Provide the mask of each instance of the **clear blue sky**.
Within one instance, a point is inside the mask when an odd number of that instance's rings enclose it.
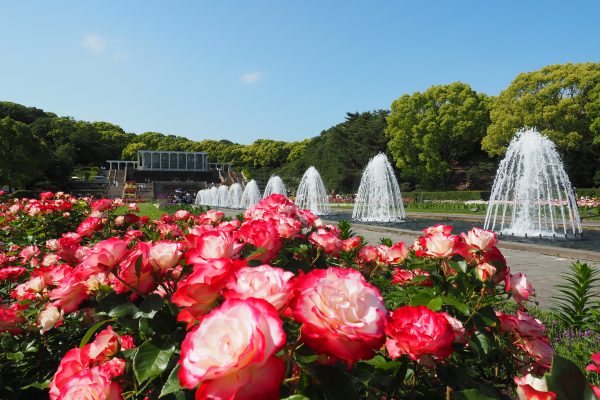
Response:
[[[89,121],[101,120],[115,123],[132,132],[157,131],[198,140],[209,138],[249,143],[258,138],[298,140],[318,135],[323,130],[343,120],[346,112],[388,108],[393,100],[405,93],[424,90],[433,85],[460,80],[487,94],[498,94],[520,72],[533,70],[552,63],[600,61],[600,1],[585,1],[474,1],[308,1],[277,0],[269,1],[2,1],[0,9],[0,98]]]

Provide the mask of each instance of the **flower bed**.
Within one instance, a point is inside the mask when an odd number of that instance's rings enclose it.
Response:
[[[365,244],[347,222],[327,226],[308,210],[299,209],[283,196],[273,195],[246,210],[239,219],[227,220],[220,211],[180,210],[153,221],[136,214],[135,206],[120,216],[113,211],[122,201],[77,199],[61,194],[44,193],[38,200],[4,200],[0,205],[0,231],[4,244],[0,257],[1,295],[0,324],[0,373],[3,382],[1,398],[21,399],[43,398],[60,399],[128,399],[187,398],[260,399],[455,398],[459,399],[522,398],[594,398],[582,372],[566,359],[554,356],[543,325],[525,311],[535,292],[524,274],[510,272],[493,233],[477,229],[454,236],[451,226],[430,226],[414,244],[383,242],[377,246]],[[571,395],[580,397],[563,397],[565,381],[570,381]],[[514,313],[501,312],[509,301],[517,305]]]

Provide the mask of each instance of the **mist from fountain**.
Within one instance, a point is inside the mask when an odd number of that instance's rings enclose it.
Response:
[[[243,192],[242,187],[240,183],[235,183],[230,186],[226,202],[226,207],[231,208],[236,208],[234,209],[240,208],[240,203],[242,198]]]
[[[240,202],[240,208],[245,209],[251,206],[260,202],[261,198],[260,191],[257,184],[255,180],[251,180],[246,186],[242,195]]]
[[[571,184],[553,142],[539,134],[535,129],[520,130],[509,144],[505,157],[500,164],[493,186],[488,206],[484,228],[515,236],[553,236],[562,234],[566,236],[570,233],[574,236],[581,235],[582,229],[576,201]]]
[[[392,222],[396,222],[405,218],[405,213],[400,189],[392,168],[385,154],[379,153],[370,160],[363,173],[354,206],[352,218],[361,221]]]
[[[285,185],[280,177],[276,175],[272,175],[269,179],[266,186],[263,195],[264,199],[272,194],[281,194],[287,197],[287,190]]]
[[[315,167],[311,165],[305,172],[300,182],[296,195],[295,203],[301,208],[308,209],[317,215],[322,215],[331,214],[331,210],[327,193],[319,173]]]

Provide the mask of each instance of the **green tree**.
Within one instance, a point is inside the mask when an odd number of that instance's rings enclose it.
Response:
[[[491,115],[491,124],[482,143],[484,149],[491,155],[502,155],[516,131],[525,127],[533,127],[554,141],[565,162],[567,171],[573,182],[578,186],[592,185],[594,175],[600,173],[600,159],[598,155],[600,148],[600,63],[583,63],[579,64],[550,65],[536,71],[518,75],[508,88],[501,92],[493,104]]]
[[[294,155],[294,150],[290,150],[287,162],[275,171],[288,183],[295,187],[306,169],[311,165],[318,169],[327,189],[347,193],[351,193],[357,190],[363,170],[370,158],[380,152],[386,152],[387,141],[384,135],[388,110],[377,110],[370,112],[363,112],[347,113],[344,121],[324,131],[318,136],[303,142],[297,142],[299,147],[298,154]],[[268,177],[269,173],[263,173],[261,179]]]
[[[145,143],[141,142],[135,142],[128,144],[122,151],[121,158],[127,160],[136,160],[137,158],[137,154],[138,150],[153,150],[147,147]]]
[[[264,139],[258,139],[250,145],[243,148],[242,153],[241,161],[251,168],[269,167],[277,167],[282,165],[286,161],[290,151],[287,142]]]
[[[460,82],[456,82],[448,85],[433,86],[424,92],[416,92],[411,95],[404,95],[392,103],[391,113],[387,119],[388,125],[385,134],[389,140],[388,147],[401,174],[402,178],[429,188],[435,188],[448,183],[453,168],[459,164],[470,163],[472,159],[481,157],[480,144],[489,123],[489,98],[484,94],[475,92],[469,85]]]
[[[45,149],[39,138],[32,134],[27,125],[24,123],[16,121],[9,117],[0,118],[0,181],[11,188],[16,187],[22,187],[33,182],[37,178],[43,175],[44,165],[44,161],[48,158]]]

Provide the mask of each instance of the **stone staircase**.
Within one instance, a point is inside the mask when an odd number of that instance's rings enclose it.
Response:
[[[124,194],[124,190],[126,178],[126,170],[118,170],[110,169],[108,177],[108,191],[107,196],[110,198],[122,198]]]

